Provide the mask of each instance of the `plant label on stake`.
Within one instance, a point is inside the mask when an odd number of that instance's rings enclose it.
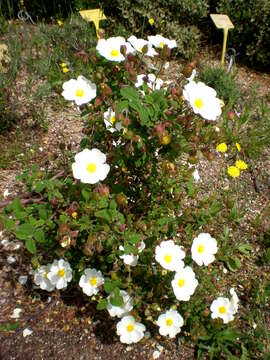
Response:
[[[106,17],[101,9],[93,9],[91,10],[83,10],[79,12],[83,19],[90,22],[92,21],[94,23],[96,30],[97,38],[99,39],[100,37],[98,32],[99,30],[99,22],[106,19]]]
[[[234,28],[234,26],[228,16],[224,14],[210,14],[210,16],[216,27],[216,28],[221,29],[223,29],[224,33],[223,40],[223,45],[222,52],[221,63],[223,66],[224,62],[226,49],[227,38],[228,36],[228,30]]]
[[[26,21],[30,20],[33,25],[35,24],[31,17],[29,13],[24,9],[19,11],[17,16],[19,17],[17,18],[23,22],[23,28],[24,42],[26,45],[27,41],[27,34],[26,25]]]

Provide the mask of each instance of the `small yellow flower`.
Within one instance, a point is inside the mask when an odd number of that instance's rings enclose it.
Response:
[[[64,62],[62,62],[61,65],[62,68],[67,67],[67,64]]]
[[[62,69],[63,73],[65,73],[69,72],[69,69],[67,67],[63,67]]]
[[[78,212],[72,212],[72,216],[75,220],[76,219],[78,214],[76,213]]]
[[[241,151],[241,147],[239,143],[236,142],[235,145],[239,153]]]
[[[240,170],[235,166],[229,166],[227,170],[228,174],[232,177],[235,178],[239,176],[240,174]]]
[[[151,26],[155,23],[153,22],[155,22],[153,18],[150,18],[148,21]]]
[[[226,143],[221,143],[217,145],[216,150],[219,152],[225,153],[227,151],[227,147]]]
[[[61,20],[57,20],[58,26],[61,27],[63,26],[63,22]]]
[[[164,276],[167,275],[167,270],[163,269],[162,272],[163,277]]]
[[[248,166],[245,161],[239,160],[237,160],[235,164],[236,167],[241,170],[245,170],[249,167]]]

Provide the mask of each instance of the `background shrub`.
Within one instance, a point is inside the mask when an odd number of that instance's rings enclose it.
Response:
[[[251,64],[266,68],[270,66],[270,34],[269,30],[270,24],[270,0],[233,0],[229,1],[225,0],[211,1],[211,11],[219,13],[225,13],[230,17],[235,26],[235,28],[230,32],[229,39],[230,46],[234,47],[239,52],[241,57],[248,61]]]

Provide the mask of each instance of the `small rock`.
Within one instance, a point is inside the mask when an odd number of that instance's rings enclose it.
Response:
[[[9,317],[16,319],[18,319],[20,316],[21,311],[22,313],[22,309],[20,308],[15,308],[13,311],[12,315]]]
[[[16,258],[12,256],[10,256],[7,258],[7,262],[10,264],[12,264],[16,262]]]
[[[19,276],[18,280],[21,285],[25,285],[27,283],[28,277],[29,276],[23,275],[21,276]]]
[[[23,330],[23,337],[26,337],[32,334],[33,332],[31,329],[27,328]]]

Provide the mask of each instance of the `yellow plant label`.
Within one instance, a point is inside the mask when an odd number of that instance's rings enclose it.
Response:
[[[210,16],[215,25],[218,29],[230,29],[234,28],[234,26],[231,21],[229,17],[227,15],[223,14],[210,14]]]

